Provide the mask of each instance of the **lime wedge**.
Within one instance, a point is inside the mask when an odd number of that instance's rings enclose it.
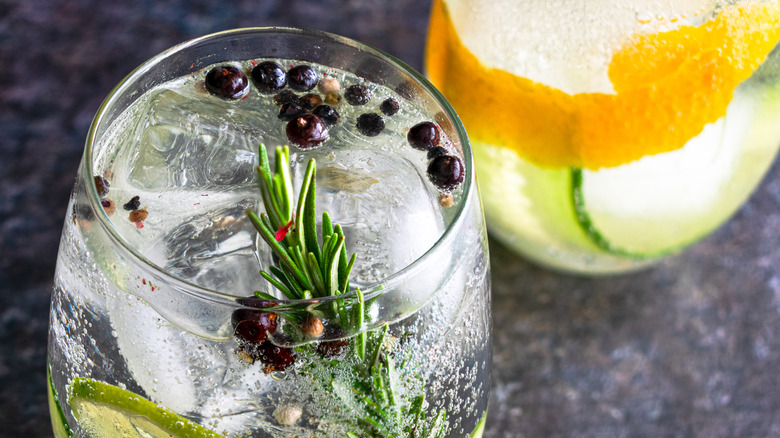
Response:
[[[55,438],[68,438],[72,437],[72,434],[59,401],[54,385],[50,369],[47,368],[48,392],[48,401],[51,421]]]
[[[482,417],[477,424],[475,428],[472,432],[468,437],[469,438],[481,438],[483,435],[485,427],[485,425],[487,417],[487,412],[486,410]]]
[[[700,239],[726,220],[738,209],[767,170],[773,159],[777,146],[761,128],[762,124],[756,111],[760,104],[757,100],[738,93],[730,105],[726,116],[711,124],[681,149],[661,154],[649,156],[628,164],[599,170],[573,169],[571,195],[578,222],[591,241],[609,253],[636,258],[653,258],[674,252]],[[767,126],[778,125],[774,121]]]
[[[72,411],[82,429],[93,437],[109,437],[114,436],[148,438],[221,438],[222,436],[195,423],[132,392],[96,380],[76,377],[69,387],[69,400]]]

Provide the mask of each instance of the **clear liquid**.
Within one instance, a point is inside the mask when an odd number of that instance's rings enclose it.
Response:
[[[228,239],[210,237],[227,217],[241,223],[230,225],[235,234],[225,267],[226,275],[246,271],[235,267],[255,263],[252,253],[262,260],[268,260],[267,247],[256,244],[255,232],[243,219],[243,209],[261,210],[261,199],[255,176],[258,143],[264,143],[269,149],[289,143],[285,133],[286,123],[277,118],[279,108],[272,103],[272,96],[253,92],[239,102],[223,101],[201,90],[202,75],[182,79],[146,94],[104,139],[109,145],[93,167],[96,175],[111,174],[111,196],[120,205],[137,195],[150,214],[141,231],[127,219],[124,210],[110,219],[119,233],[146,257],[177,275],[223,292],[241,295],[262,281],[259,275],[249,275],[245,284],[232,285],[213,281],[218,258],[223,249],[213,248],[194,255],[191,238],[206,234],[210,241],[221,243]],[[413,124],[433,119],[418,107],[384,87],[373,85],[354,76],[320,67],[320,71],[339,78],[344,88],[355,83],[366,83],[373,91],[373,100],[364,106],[352,106],[342,101],[337,107],[342,120],[330,130],[330,138],[318,149],[304,153],[293,149],[293,179],[296,190],[309,158],[316,158],[318,165],[318,206],[345,228],[348,248],[361,255],[355,270],[359,281],[370,283],[395,272],[418,258],[434,244],[445,228],[448,220],[438,202],[439,191],[426,178],[426,154],[408,146],[405,133]],[[372,138],[361,135],[355,127],[355,119],[362,113],[377,112],[379,103],[391,97],[403,105],[398,114],[385,118],[386,127],[380,135]],[[200,283],[194,263],[208,263],[209,279]],[[251,260],[236,263],[237,251]],[[455,153],[455,147],[446,139],[444,146]],[[454,193],[457,202],[461,193]]]
[[[366,437],[373,428],[358,419],[371,416],[370,407],[355,395],[355,386],[372,384],[356,371],[357,358],[349,352],[336,361],[326,360],[302,348],[292,369],[266,374],[261,363],[248,363],[238,354],[239,344],[230,335],[230,310],[187,299],[173,312],[159,310],[165,295],[173,286],[153,280],[151,272],[137,274],[131,266],[113,262],[115,247],[90,245],[91,233],[100,224],[77,211],[84,206],[71,205],[63,232],[52,304],[50,355],[53,382],[67,420],[76,436],[93,436],[73,417],[66,394],[75,376],[84,376],[124,388],[225,436],[339,436],[350,430]],[[257,271],[271,263],[271,255],[246,218],[244,209],[263,211],[255,173],[258,142],[270,148],[288,143],[271,96],[254,92],[240,102],[225,102],[206,93],[200,88],[205,71],[146,92],[102,138],[93,172],[111,180],[110,197],[119,207],[109,220],[119,235],[143,257],[177,278],[236,297],[251,296],[254,290],[276,293]],[[425,253],[442,235],[463,197],[459,190],[454,191],[455,207],[440,208],[437,189],[426,179],[426,155],[406,144],[406,129],[433,116],[382,86],[366,83],[375,93],[367,107],[337,106],[341,119],[320,149],[304,152],[293,149],[293,178],[296,189],[308,158],[316,158],[318,166],[318,211],[326,210],[344,228],[349,251],[359,254],[352,278],[355,284],[369,285],[405,267]],[[390,325],[385,348],[395,364],[393,384],[400,413],[424,395],[427,418],[418,424],[402,416],[387,425],[386,436],[405,436],[411,427],[443,425],[444,437],[470,434],[486,410],[490,368],[488,274],[483,234],[463,237],[456,268],[427,303]],[[358,133],[353,122],[360,113],[374,111],[387,96],[401,102],[401,112],[388,118],[384,133],[370,139]],[[150,216],[140,224],[131,222],[122,205],[136,195]],[[316,66],[341,80],[344,87],[362,81],[353,75]],[[289,425],[282,413],[300,410],[300,419]],[[419,287],[393,293],[413,295],[426,286],[422,280]],[[446,146],[455,154],[455,146],[446,139]]]

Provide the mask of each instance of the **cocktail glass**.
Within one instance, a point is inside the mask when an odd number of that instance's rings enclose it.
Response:
[[[280,28],[255,28],[223,32],[186,42],[158,55],[135,70],[111,92],[93,121],[64,225],[52,299],[48,362],[51,417],[56,437],[94,437],[447,436],[481,436],[487,409],[490,369],[489,267],[486,237],[467,136],[451,107],[423,77],[393,57],[354,41],[322,32]]]
[[[775,1],[716,1],[648,2],[642,0],[598,1],[434,0],[426,56],[427,75],[457,110],[472,141],[488,227],[496,238],[533,261],[559,270],[587,274],[618,273],[640,268],[680,250],[707,235],[729,218],[752,192],[770,166],[780,144],[780,66],[780,5]]]

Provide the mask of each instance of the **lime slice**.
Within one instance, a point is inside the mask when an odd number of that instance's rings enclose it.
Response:
[[[767,170],[778,147],[761,128],[762,120],[758,119],[761,102],[748,96],[757,94],[754,89],[751,93],[737,93],[729,106],[727,115],[716,122],[706,126],[702,132],[679,150],[646,157],[628,164],[594,171],[577,169],[572,170],[572,186],[571,195],[578,222],[592,242],[609,253],[636,258],[653,258],[674,252],[700,239],[726,220],[745,200]]]
[[[48,392],[48,401],[51,421],[55,438],[68,438],[72,437],[72,434],[59,401],[59,399],[55,389],[50,369],[47,368]]]
[[[217,438],[222,436],[195,423],[132,392],[96,380],[76,377],[69,387],[69,400],[72,411],[81,428],[93,437],[105,437],[114,436],[148,438]]]
[[[469,436],[468,438],[481,438],[483,435],[485,427],[485,425],[487,417],[487,412],[486,410],[482,417],[477,424],[475,428]]]

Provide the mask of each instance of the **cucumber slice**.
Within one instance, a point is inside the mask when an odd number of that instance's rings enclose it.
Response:
[[[767,170],[777,149],[772,137],[761,130],[762,122],[756,117],[768,111],[755,112],[762,105],[746,93],[737,94],[728,108],[727,115],[716,122],[705,127],[701,134],[691,140],[682,149],[662,154],[644,157],[636,162],[596,171],[573,169],[571,196],[578,222],[591,241],[607,252],[637,259],[658,257],[675,252],[705,236],[730,217],[742,204]],[[778,125],[775,121],[768,126]]]
[[[571,198],[572,184],[570,168],[541,168],[520,157],[510,149],[477,141],[472,141],[477,173],[477,179],[490,234],[521,254],[536,262],[555,269],[568,272],[587,272],[591,274],[604,274],[623,272],[641,267],[642,263],[635,259],[609,253],[598,246],[588,237],[576,219],[576,213]]]
[[[114,436],[148,438],[222,438],[222,436],[195,423],[132,392],[96,380],[84,378],[75,378],[69,388],[69,401],[74,416],[83,430],[93,437],[105,437]]]
[[[771,165],[778,148],[780,135],[780,87],[774,89],[759,81],[738,87],[725,118],[709,126],[682,149],[641,159],[625,165],[596,171],[564,168],[542,168],[520,157],[513,150],[477,141],[472,142],[479,186],[489,229],[493,237],[534,261],[555,269],[573,273],[608,274],[631,271],[648,265],[661,256],[674,252],[706,235],[732,215],[747,198]]]

